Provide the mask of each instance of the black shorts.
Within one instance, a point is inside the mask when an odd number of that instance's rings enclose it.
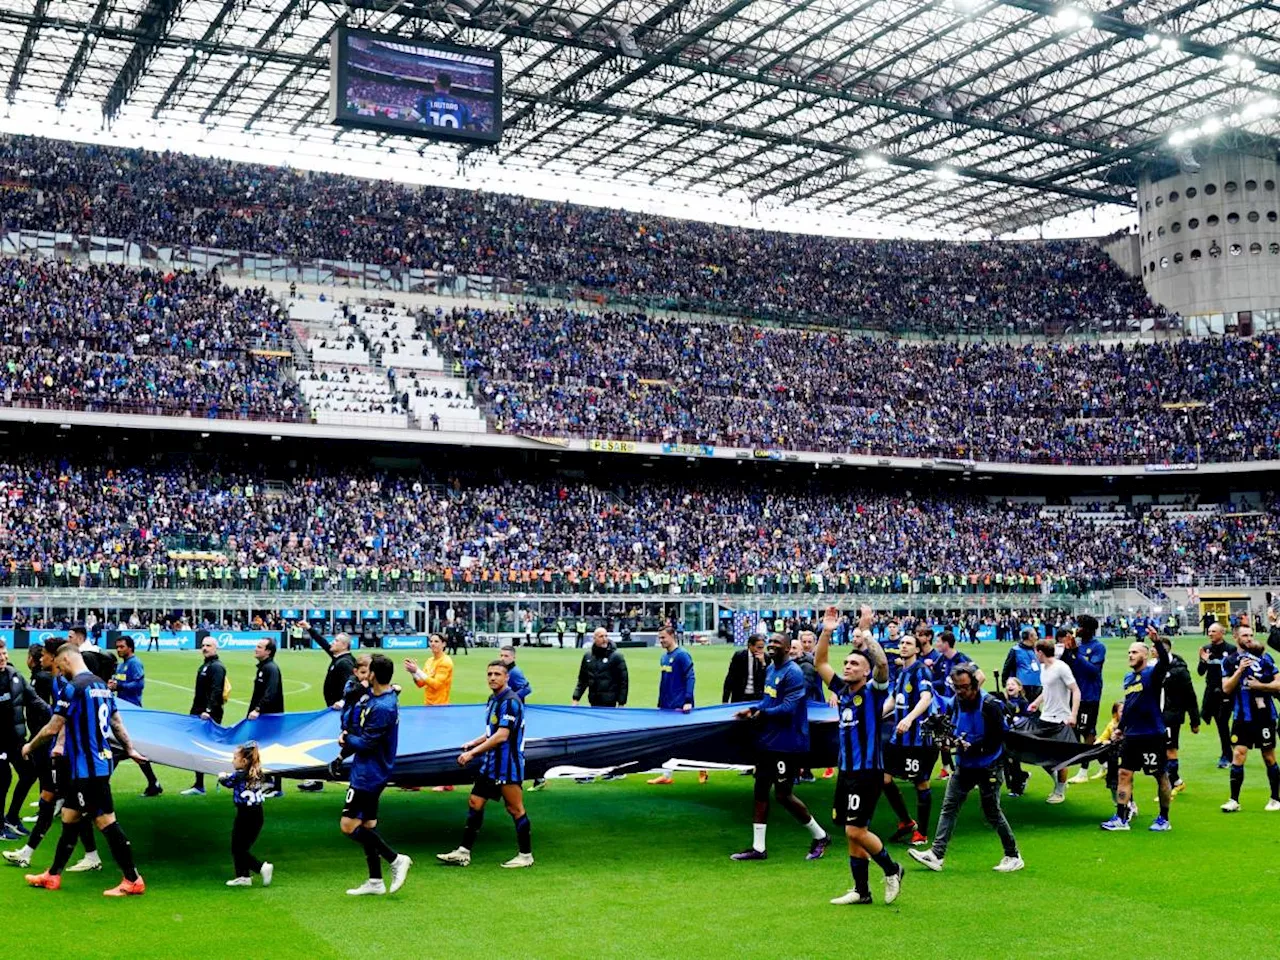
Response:
[[[1256,720],[1234,720],[1231,729],[1231,741],[1233,745],[1249,748],[1272,749],[1276,746],[1276,723],[1269,719],[1258,719]]]
[[[521,786],[520,783],[511,783],[499,781],[482,774],[477,776],[471,792],[475,796],[491,801],[499,801],[503,799],[502,790],[508,786]]]
[[[64,793],[64,808],[79,812],[84,817],[94,818],[115,813],[109,778],[104,776],[84,779],[66,781],[66,787]]]
[[[65,793],[72,779],[69,762],[65,756],[51,756],[50,765],[50,776],[52,791],[56,798],[65,798]]]
[[[1083,740],[1091,736],[1096,736],[1100,705],[1100,701],[1082,701],[1079,708],[1075,728],[1077,735]]]
[[[884,754],[885,770],[891,777],[916,783],[930,780],[939,757],[939,748],[920,746],[913,747],[890,744]]]
[[[384,788],[380,787],[375,790],[363,790],[349,786],[345,798],[342,814],[343,818],[361,821],[374,821],[378,819],[378,810],[379,800]]]
[[[867,827],[870,823],[883,788],[883,770],[865,770],[854,772],[841,771],[838,775],[833,802],[832,819],[836,826]]]
[[[32,752],[30,759],[36,773],[40,792],[46,792],[52,794],[56,793],[56,788],[54,777],[52,759],[45,749],[41,749]]]
[[[770,788],[781,790],[784,794],[792,788],[803,766],[804,756],[799,754],[772,752],[765,751],[758,756],[755,766],[755,785],[754,794],[756,800],[767,800]]]
[[[1142,773],[1152,776],[1159,776],[1165,772],[1167,767],[1166,738],[1163,734],[1126,736],[1121,743],[1121,756],[1120,765],[1121,769]]]
[[[1166,749],[1179,750],[1180,738],[1180,731],[1183,723],[1167,724],[1166,731]]]

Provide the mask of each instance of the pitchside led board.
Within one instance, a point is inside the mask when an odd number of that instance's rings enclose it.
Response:
[[[502,72],[499,52],[407,39],[370,32],[340,28],[334,32],[331,43],[330,121],[339,125],[403,133],[426,138],[488,144],[500,142],[502,130]]]

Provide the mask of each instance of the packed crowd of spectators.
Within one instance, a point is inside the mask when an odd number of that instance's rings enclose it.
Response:
[[[905,341],[825,332],[719,323],[702,326],[670,319],[525,306],[508,310],[439,310],[427,319],[438,341],[477,387],[499,429],[514,433],[1015,462],[1138,463],[1280,459],[1280,336],[1122,344],[1044,342],[1032,345]]]
[[[0,390],[5,404],[191,415],[295,419],[300,413],[296,388],[282,373],[275,359],[253,354],[250,350],[280,351],[287,333],[282,315],[263,290],[235,290],[220,283],[216,274],[160,273],[149,269],[0,258]]]
[[[634,483],[606,487],[555,478],[508,480],[487,476],[444,483],[431,475],[298,466],[290,476],[271,476],[260,467],[174,459],[146,467],[109,468],[88,457],[82,464],[29,457],[0,462],[0,586],[57,585],[388,591],[488,590],[629,592],[645,589],[717,592],[972,592],[1073,593],[1123,578],[1148,579],[1248,574],[1264,582],[1280,575],[1280,544],[1270,533],[1280,516],[1274,501],[1249,511],[1173,515],[1174,508],[1110,507],[1122,517],[1104,522],[1096,510],[1054,514],[1037,505],[972,497],[789,485]]]
[[[591,291],[667,306],[881,329],[939,331],[1121,329],[1163,313],[1103,252],[1087,241],[955,243],[837,238],[763,231],[498,194],[396,183],[188,156],[21,137],[2,137],[0,146],[0,208],[6,229],[54,230],[163,244],[228,248],[305,259],[329,259],[446,270]]]
[[[469,62],[463,59],[447,59],[424,53],[399,50],[373,39],[355,37],[348,41],[348,63],[353,67],[384,75],[435,82],[444,73],[450,77],[454,89],[493,91],[493,70],[487,63]]]

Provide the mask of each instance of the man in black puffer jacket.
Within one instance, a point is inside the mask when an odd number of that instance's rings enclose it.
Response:
[[[8,662],[8,652],[4,643],[0,640],[0,809],[8,792],[11,780],[10,767],[17,773],[17,784],[0,829],[0,837],[6,840],[19,839],[27,834],[20,818],[22,806],[37,774],[35,766],[21,756],[22,747],[26,742],[32,721],[39,723],[37,730],[48,721],[51,709],[22,674]]]
[[[585,691],[591,707],[614,707],[626,705],[628,696],[628,673],[624,657],[610,641],[606,630],[601,627],[594,631],[592,645],[583,655],[578,678],[572,697],[573,705],[577,706]]]
[[[1178,756],[1180,732],[1184,720],[1190,722],[1192,734],[1199,734],[1200,716],[1196,694],[1188,666],[1183,658],[1171,652],[1171,661],[1164,684],[1164,701],[1162,713],[1167,732],[1167,767],[1171,789],[1176,793],[1184,789],[1185,785],[1180,776]],[[1172,640],[1163,637],[1157,641],[1172,648]]]

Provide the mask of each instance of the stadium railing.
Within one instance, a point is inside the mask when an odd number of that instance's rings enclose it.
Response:
[[[551,580],[527,583],[480,579],[479,573],[468,580],[463,572],[455,569],[448,581],[437,571],[431,580],[413,581],[408,569],[395,581],[382,572],[377,580],[370,580],[364,568],[353,578],[346,578],[344,570],[330,568],[328,577],[319,581],[308,573],[283,574],[273,587],[265,565],[259,565],[257,580],[243,579],[234,570],[229,586],[220,586],[212,576],[198,577],[198,563],[191,564],[187,577],[180,577],[175,568],[161,575],[154,574],[151,558],[139,559],[139,574],[129,574],[127,557],[115,577],[106,563],[96,577],[83,568],[77,581],[66,572],[59,578],[52,573],[52,562],[42,562],[40,569],[16,560],[0,565],[0,590],[24,589],[90,591],[118,590],[133,593],[160,589],[180,592],[308,596],[319,594],[343,597],[349,602],[375,596],[428,599],[449,596],[497,596],[625,598],[648,596],[693,597],[773,598],[782,604],[819,603],[823,597],[855,598],[909,598],[914,603],[929,597],[947,598],[950,603],[965,598],[1081,597],[1092,591],[1113,588],[1112,582],[1100,579],[1087,581],[1058,580],[1041,584],[933,584],[921,576],[899,585],[887,585],[759,583],[753,586],[719,577],[715,584],[693,582],[664,584],[637,580],[613,583],[584,578],[573,580],[561,572],[554,573]]]
[[[152,404],[140,404],[121,402],[86,401],[74,398],[38,398],[14,396],[4,405],[25,409],[81,411],[95,413],[106,413],[203,419],[247,420],[266,422],[312,422],[309,414],[301,408],[296,408],[292,411],[262,412],[175,404],[171,406]]]

